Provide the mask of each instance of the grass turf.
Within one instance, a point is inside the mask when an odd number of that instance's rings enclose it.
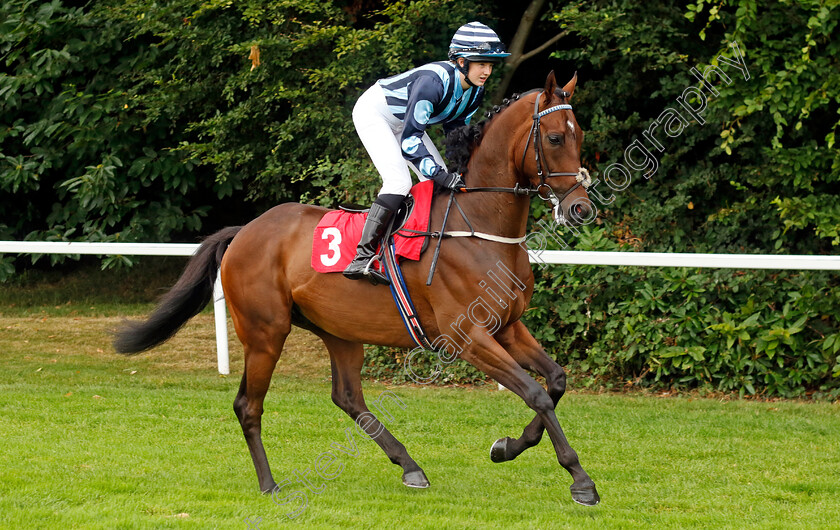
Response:
[[[329,370],[324,353],[308,333],[295,332],[277,370],[266,404],[262,435],[278,483],[307,473],[320,494],[313,493],[298,483],[283,491],[306,495],[307,506],[294,520],[285,515],[301,508],[299,501],[282,506],[258,492],[254,470],[231,406],[242,367],[241,350],[232,339],[232,377],[216,375],[212,316],[202,314],[167,345],[148,354],[126,358],[112,353],[106,331],[120,322],[118,317],[55,315],[43,309],[0,316],[0,434],[0,528],[248,528],[258,517],[261,530],[294,524],[325,528],[575,528],[684,527],[827,528],[840,524],[840,404],[738,401],[654,396],[568,393],[557,408],[558,417],[583,464],[598,485],[603,504],[591,509],[576,505],[569,499],[570,476],[558,465],[547,439],[512,462],[494,465],[487,456],[493,439],[519,434],[532,415],[515,395],[490,389],[395,387],[406,408],[389,407],[394,419],[386,424],[424,469],[433,485],[426,491],[402,487],[400,473],[373,442],[352,434],[358,454],[351,457],[333,446],[349,446],[346,429],[354,425],[329,399]],[[342,470],[332,481],[315,476],[317,458],[329,450],[338,457],[330,471]],[[369,402],[388,387],[365,383]]]

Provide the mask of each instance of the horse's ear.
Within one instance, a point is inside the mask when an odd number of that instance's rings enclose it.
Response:
[[[546,83],[544,89],[544,96],[546,101],[550,101],[550,100],[554,93],[557,88],[557,83],[555,77],[553,69],[547,76]]]
[[[563,91],[568,93],[570,95],[566,98],[570,100],[573,94],[576,85],[577,79],[577,75],[576,71],[573,77],[563,88]]]

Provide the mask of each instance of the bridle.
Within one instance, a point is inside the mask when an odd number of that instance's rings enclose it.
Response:
[[[543,93],[539,92],[535,100],[532,126],[528,136],[533,139],[533,145],[537,170],[537,175],[540,179],[540,183],[536,189],[536,193],[544,200],[552,202],[556,207],[579,187],[583,185],[585,189],[590,185],[591,181],[586,168],[579,168],[578,172],[551,172],[546,161],[545,165],[546,171],[543,170],[544,158],[541,135],[540,119],[544,116],[556,111],[573,109],[570,104],[560,104],[539,112],[539,102]],[[575,176],[577,182],[560,197],[557,197],[552,187],[546,182],[546,178],[558,177],[561,176]],[[529,142],[527,142],[522,157],[521,165],[524,167]],[[561,90],[561,96],[565,98],[571,95]],[[542,195],[545,189],[547,195]]]
[[[462,192],[473,192],[477,191],[490,192],[508,192],[520,196],[527,196],[536,195],[545,201],[551,202],[554,207],[558,207],[567,197],[581,186],[588,188],[592,181],[587,169],[580,167],[577,172],[551,172],[545,159],[541,141],[541,127],[540,121],[542,117],[559,110],[571,110],[572,106],[568,104],[561,104],[539,111],[540,99],[543,93],[541,91],[536,97],[534,106],[533,121],[522,157],[521,165],[523,169],[528,149],[533,142],[533,147],[538,176],[541,182],[536,188],[526,187],[520,187],[518,183],[513,187],[474,187],[461,188]],[[558,197],[551,186],[546,182],[547,178],[559,177],[560,176],[576,176],[576,183],[559,197]],[[570,96],[569,92],[561,91],[560,95],[565,98]]]

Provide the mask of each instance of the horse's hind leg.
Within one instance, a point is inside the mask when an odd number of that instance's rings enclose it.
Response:
[[[404,446],[388,431],[375,414],[371,413],[365,402],[361,384],[361,371],[363,364],[363,348],[361,344],[345,341],[321,331],[320,336],[328,349],[331,361],[332,379],[332,401],[347,413],[366,434],[378,444],[392,462],[403,469],[403,483],[407,486],[417,488],[425,488],[429,486],[429,482],[421,468],[408,454]],[[391,417],[382,405],[384,393],[377,402],[381,407],[376,407],[384,417]],[[395,402],[401,403],[396,396],[388,396]]]
[[[566,375],[564,369],[548,356],[543,349],[521,322],[518,321],[498,333],[496,337],[499,342],[516,362],[523,368],[535,371],[546,379],[546,387],[555,407],[565,392],[566,386]],[[540,442],[545,428],[538,415],[525,428],[521,436],[517,439],[506,437],[498,440],[491,446],[491,461],[496,462],[502,462],[514,459],[527,449],[536,445]]]
[[[260,490],[264,493],[270,493],[275,486],[261,438],[261,419],[264,399],[270,384],[271,377],[291,327],[280,328],[271,331],[253,331],[243,341],[245,352],[245,367],[239,390],[234,401],[234,410],[240,423],[258,478]]]

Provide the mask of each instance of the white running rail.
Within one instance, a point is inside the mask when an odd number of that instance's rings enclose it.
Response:
[[[531,263],[540,263],[578,265],[645,266],[705,268],[763,269],[822,270],[840,270],[840,256],[788,255],[675,253],[613,252],[578,251],[530,251]]]
[[[34,242],[0,241],[0,253],[62,254],[125,255],[184,256],[192,256],[198,248],[199,244],[149,243],[104,243],[82,242]],[[217,363],[219,374],[229,375],[229,358],[227,324],[225,301],[220,278],[217,274],[213,295],[217,353]]]
[[[531,250],[529,254],[531,263],[552,264],[617,266],[649,266],[705,268],[820,270],[840,270],[840,256],[782,255],[730,254],[661,253],[614,252]],[[199,244],[149,243],[44,242],[0,241],[0,253],[126,255],[191,256],[198,249]],[[226,310],[224,296],[219,275],[217,275],[213,296],[216,336],[218,370],[220,374],[229,374],[229,357]]]

